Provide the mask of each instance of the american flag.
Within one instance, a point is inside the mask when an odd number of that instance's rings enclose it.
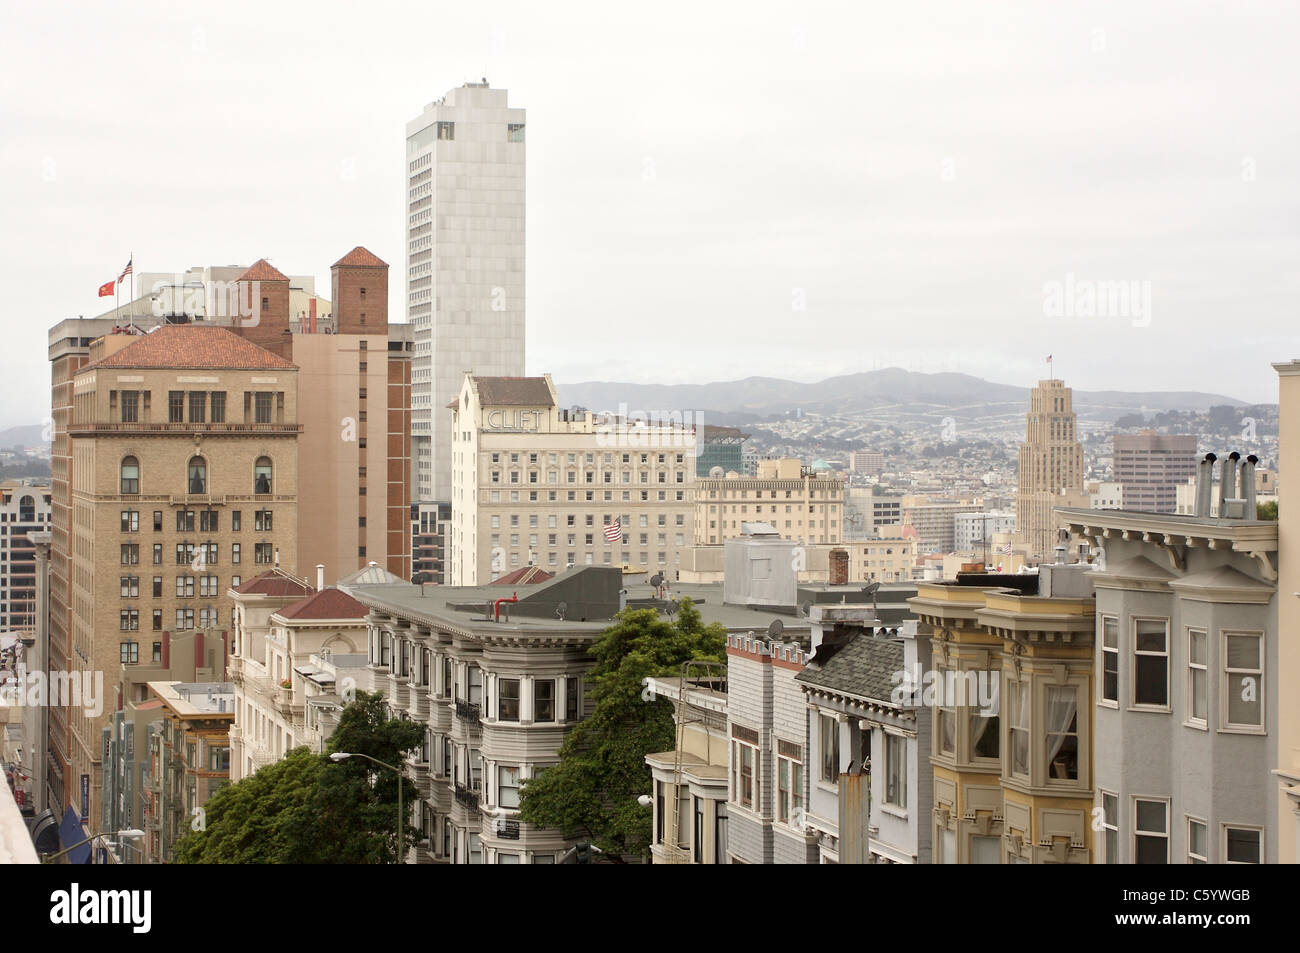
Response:
[[[618,542],[622,539],[621,518],[616,518],[615,521],[604,523],[604,535],[607,541],[612,542]]]
[[[131,259],[125,267],[125,268],[120,275],[118,281],[120,282],[128,276],[132,274],[132,265],[133,259]]]
[[[1009,542],[1002,547],[1001,551],[1004,555],[1009,556],[1012,554],[1012,546]]]

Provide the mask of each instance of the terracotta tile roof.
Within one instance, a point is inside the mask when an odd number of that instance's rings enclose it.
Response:
[[[454,411],[459,411],[459,398],[455,398],[445,406]]]
[[[263,258],[258,260],[236,280],[240,281],[289,281],[288,277],[282,273]]]
[[[526,566],[502,576],[492,581],[491,585],[523,585],[538,584],[554,578],[554,574],[535,566]]]
[[[370,609],[336,588],[327,588],[309,597],[279,610],[276,614],[285,619],[309,620],[338,619],[351,619],[362,620],[368,613]]]
[[[358,246],[330,267],[334,268],[342,266],[365,267],[380,267],[387,268],[388,264],[380,259],[364,247]]]
[[[486,406],[553,406],[554,402],[545,377],[474,377],[481,405]]]
[[[293,369],[295,365],[223,327],[184,325],[164,325],[89,367],[150,368],[210,368],[259,370],[264,369]]]
[[[244,594],[257,594],[278,597],[306,597],[315,591],[313,587],[280,569],[272,569],[258,575],[236,587],[234,591]]]

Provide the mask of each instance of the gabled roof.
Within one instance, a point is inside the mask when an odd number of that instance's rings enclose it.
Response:
[[[554,402],[547,381],[545,377],[473,377],[479,397],[479,401],[482,406],[553,406]]]
[[[330,620],[339,619],[362,620],[370,610],[350,596],[334,588],[327,588],[305,599],[278,610],[275,614],[287,620]]]
[[[279,356],[222,327],[186,325],[163,325],[89,367],[119,368],[246,369],[253,370],[294,369],[295,365]]]
[[[243,594],[256,594],[277,597],[305,597],[315,592],[315,588],[277,567],[256,576],[236,587],[234,591]]]
[[[288,277],[282,273],[263,258],[258,260],[236,280],[240,281],[289,281]]]
[[[540,583],[553,578],[554,574],[535,566],[526,566],[510,572],[492,581],[491,585],[523,585]]]
[[[372,561],[368,566],[338,580],[338,585],[400,585],[407,584],[409,580],[405,580]]]
[[[900,640],[877,638],[869,632],[864,631],[857,634],[823,664],[817,664],[817,652],[802,671],[795,676],[796,680],[840,694],[890,703],[897,683],[894,678],[896,672],[904,671],[904,646]]]
[[[356,246],[353,250],[331,266],[332,268],[343,267],[378,267],[387,268],[388,264],[380,259],[364,247]]]

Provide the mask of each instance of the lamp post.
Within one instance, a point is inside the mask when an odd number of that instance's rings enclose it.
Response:
[[[405,817],[403,809],[403,786],[404,776],[401,769],[385,762],[362,753],[352,752],[334,752],[329,755],[330,759],[337,763],[353,757],[360,757],[395,772],[398,782],[397,786],[398,792],[397,863],[404,863],[404,841]]]
[[[77,848],[86,844],[102,835],[97,834],[76,843],[51,854],[42,856],[41,863],[50,863],[55,859]],[[118,830],[115,836],[122,839],[136,839],[144,837],[144,832],[138,829]]]

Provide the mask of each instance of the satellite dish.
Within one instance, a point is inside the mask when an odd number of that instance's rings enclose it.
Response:
[[[566,600],[558,603],[555,613],[557,619],[562,621],[566,620],[568,608]]]
[[[779,641],[784,631],[784,623],[779,619],[775,619],[768,625],[767,634],[769,638],[775,641]]]
[[[671,619],[677,612],[679,607],[677,601],[674,599],[668,602],[664,609],[665,614]]]
[[[651,577],[649,581],[652,586],[657,588],[665,583],[665,579],[662,573],[657,573]]]
[[[808,618],[810,615],[810,611],[813,604],[811,600],[806,600],[799,606],[799,613],[801,618]]]
[[[864,595],[873,595],[878,591],[881,585],[880,581],[875,581],[864,587],[863,592]]]
[[[724,469],[720,466],[714,465],[709,472],[709,477],[712,479],[720,479],[724,477],[725,473]]]

